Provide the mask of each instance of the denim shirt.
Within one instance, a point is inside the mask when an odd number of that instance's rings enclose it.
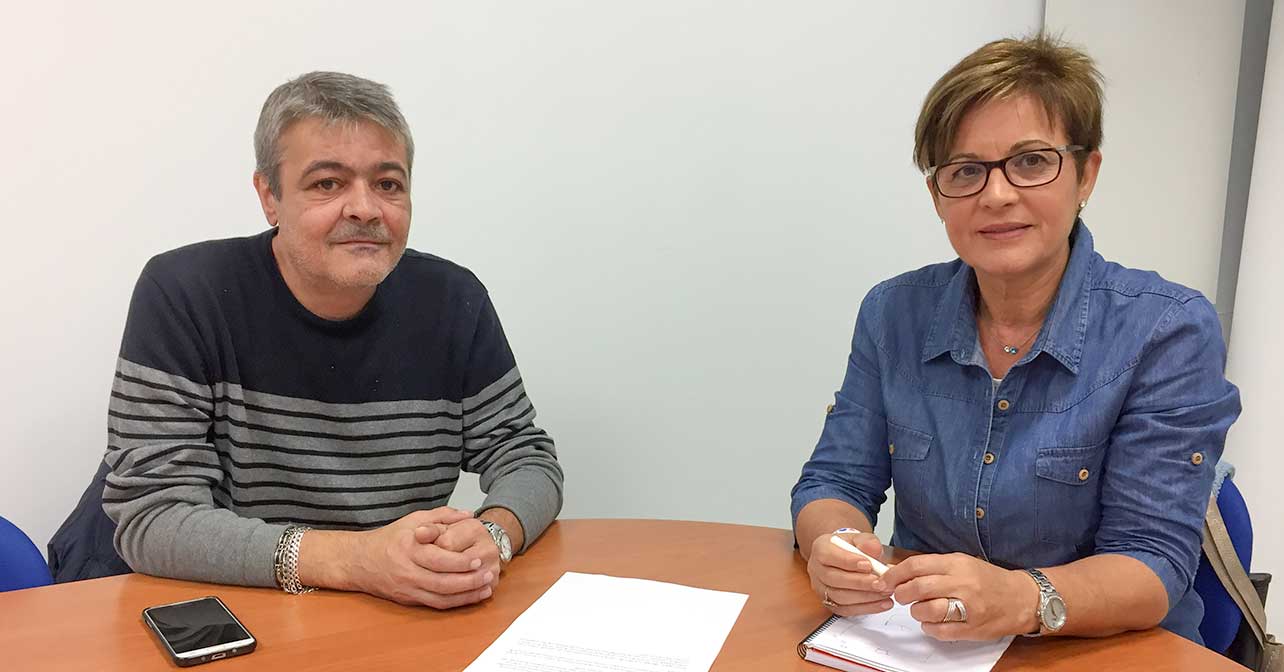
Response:
[[[890,484],[895,488],[894,546],[934,553],[965,552],[1007,569],[1058,566],[1099,553],[1134,557],[1154,572],[1167,591],[1169,611],[1161,626],[1197,642],[1203,607],[1191,584],[1199,561],[1203,517],[1227,430],[1240,413],[1239,391],[1224,378],[1225,347],[1215,309],[1200,293],[1162,279],[1159,275],[1107,262],[1093,250],[1093,237],[1080,219],[1071,232],[1071,253],[1054,303],[1037,338],[996,387],[988,370],[976,330],[976,283],[973,269],[959,260],[911,271],[875,286],[861,304],[844,382],[814,451],[792,493],[793,518],[808,503],[825,497],[849,502],[874,523]]]

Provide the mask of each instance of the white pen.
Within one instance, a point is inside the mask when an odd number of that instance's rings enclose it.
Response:
[[[874,558],[840,537],[836,533],[831,535],[830,542],[834,545],[842,549],[860,556],[866,559],[870,562],[873,573],[880,578],[888,571],[889,567],[877,559]],[[853,532],[858,532],[858,530],[839,530],[839,532],[848,531]]]

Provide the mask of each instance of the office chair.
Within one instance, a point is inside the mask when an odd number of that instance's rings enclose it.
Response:
[[[0,592],[47,585],[53,583],[49,571],[44,559],[37,548],[26,534],[7,519],[0,517]]]

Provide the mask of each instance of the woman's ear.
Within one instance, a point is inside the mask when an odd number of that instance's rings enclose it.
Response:
[[[1078,188],[1078,202],[1087,202],[1092,194],[1099,172],[1102,161],[1102,155],[1100,150],[1093,150],[1088,156],[1084,163],[1079,179]]]
[[[935,188],[933,181],[931,177],[925,177],[925,185],[932,199],[934,207],[939,218],[943,223],[944,217],[941,208],[940,197]]]

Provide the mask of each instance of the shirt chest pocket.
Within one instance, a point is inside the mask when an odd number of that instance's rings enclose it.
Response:
[[[1061,545],[1072,545],[1081,550],[1090,550],[1100,519],[1101,472],[1107,441],[1094,446],[1069,448],[1053,447],[1039,449],[1036,458],[1036,490],[1035,513],[1038,534],[1041,541]]]
[[[933,442],[933,435],[888,421],[888,451],[891,464],[892,484],[895,494],[895,503],[898,516],[922,519],[931,508],[929,497],[934,485],[939,490],[938,476],[928,458]]]

